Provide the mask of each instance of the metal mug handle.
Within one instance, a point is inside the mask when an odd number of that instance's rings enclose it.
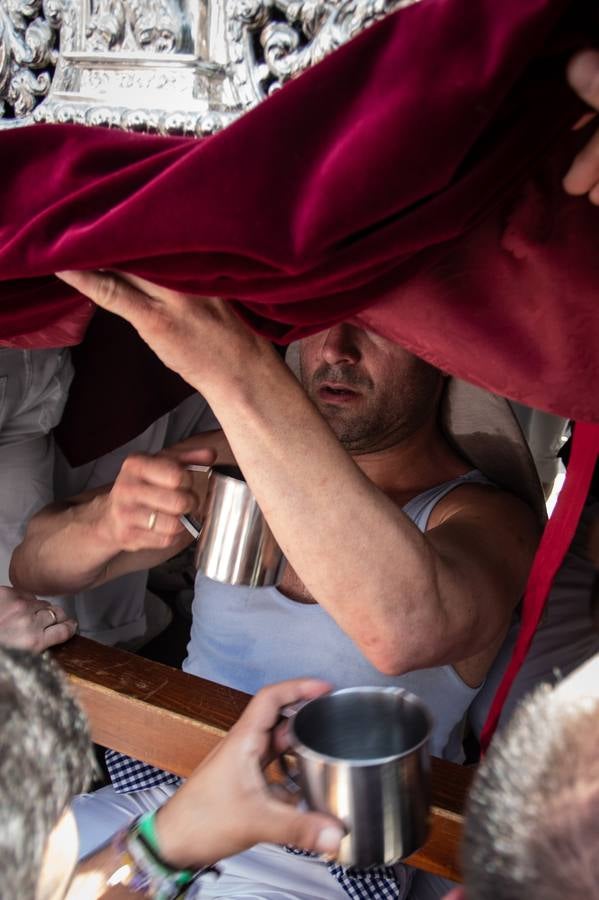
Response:
[[[278,757],[278,763],[284,777],[285,787],[293,794],[302,793],[302,788],[298,781],[299,774],[299,768],[297,764],[297,756],[292,747]],[[281,719],[293,720],[303,706],[310,702],[309,700],[301,700],[295,703],[287,705],[280,710],[280,715]],[[291,760],[295,761],[294,765],[290,764]]]
[[[299,769],[295,761],[295,765],[290,765],[290,758],[296,761],[297,757],[291,748],[278,757],[279,766],[284,777],[284,787],[292,794],[302,794],[302,788],[298,781],[299,773]]]
[[[178,518],[188,531],[196,540],[200,538],[204,523],[205,522],[199,522],[185,514],[183,514]],[[196,471],[206,473],[210,473],[213,467],[204,465],[189,464],[185,468],[190,471]]]

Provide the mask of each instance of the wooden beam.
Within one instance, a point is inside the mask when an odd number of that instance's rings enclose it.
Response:
[[[73,688],[88,716],[94,741],[182,776],[188,776],[207,754],[217,745],[237,719],[249,701],[248,695],[121,650],[114,649],[80,637],[76,637],[53,651],[53,655],[67,673]],[[408,860],[411,865],[453,880],[460,880],[459,853],[465,799],[472,776],[472,770],[433,758],[432,763],[432,800],[429,837],[425,846]]]

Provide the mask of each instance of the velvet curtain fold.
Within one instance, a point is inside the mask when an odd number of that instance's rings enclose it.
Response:
[[[0,142],[3,187],[0,202],[0,345],[31,347],[73,345],[77,374],[58,437],[74,465],[121,445],[182,399],[190,389],[158,362],[127,325],[99,312],[51,275],[65,268],[120,268],[196,295],[215,294],[232,300],[254,328],[283,343],[350,317],[393,339],[451,373],[522,402],[588,422],[599,422],[599,315],[599,211],[584,200],[565,196],[560,178],[594,126],[571,131],[584,108],[565,84],[565,63],[576,49],[599,40],[597,5],[579,0],[423,0],[375,25],[221,133],[203,141],[145,136],[71,126],[37,126],[2,132]],[[516,655],[492,716],[523,658],[548,590],[547,578],[539,589],[538,574],[549,559],[558,566],[569,535],[555,524],[546,537],[525,602],[524,626]],[[579,434],[580,457],[570,491],[579,504],[598,449],[597,431],[591,426]]]
[[[253,326],[283,342],[352,316],[453,373],[524,402],[588,421],[599,417],[599,392],[587,388],[596,379],[599,324],[594,313],[599,276],[596,242],[599,212],[583,200],[565,197],[559,180],[585,134],[570,131],[583,109],[565,83],[564,70],[569,55],[598,32],[595,7],[581,0],[422,0],[372,27],[222,132],[202,142],[71,126],[36,126],[2,133],[0,157],[4,182],[0,205],[0,339],[9,347],[79,343],[91,315],[92,307],[51,276],[59,268],[118,267],[196,294],[219,294],[234,301]],[[124,339],[130,351],[103,355],[101,346],[91,349],[98,332],[107,350],[113,325],[90,329],[83,351],[77,354],[77,383],[60,434],[71,461],[79,463],[128,439],[181,397],[186,388],[164,378],[131,334]],[[120,413],[114,409],[111,379],[120,379]]]

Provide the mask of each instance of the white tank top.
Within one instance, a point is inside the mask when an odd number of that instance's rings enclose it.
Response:
[[[304,604],[289,599],[275,587],[254,589],[221,584],[198,573],[195,584],[192,631],[183,670],[197,676],[253,694],[264,686],[284,679],[309,676],[329,680],[338,688],[354,686],[400,686],[418,695],[428,706],[434,718],[431,753],[458,762],[462,762],[461,735],[463,719],[479,688],[470,688],[450,665],[413,671],[400,676],[386,676],[373,666],[327,612],[317,604]],[[402,509],[421,531],[425,531],[432,509],[450,491],[466,483],[490,483],[479,471],[471,471],[465,475],[432,488],[409,501]]]

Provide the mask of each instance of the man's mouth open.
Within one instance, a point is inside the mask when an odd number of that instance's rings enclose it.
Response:
[[[340,404],[351,402],[359,397],[359,393],[352,389],[343,385],[331,384],[322,384],[318,389],[317,393],[320,400],[325,403]]]

